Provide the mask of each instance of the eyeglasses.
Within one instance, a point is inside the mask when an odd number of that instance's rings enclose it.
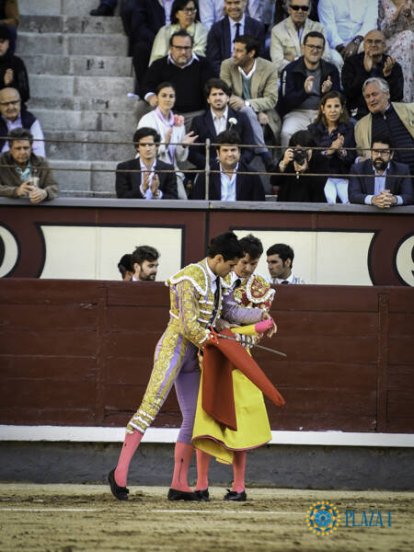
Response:
[[[290,5],[290,8],[295,11],[299,11],[300,10],[304,12],[308,12],[309,10],[309,6],[297,5]]]
[[[305,46],[313,50],[320,51],[322,51],[324,47],[319,45],[307,44],[305,44]]]
[[[375,45],[380,45],[384,43],[384,41],[379,39],[375,40],[371,39],[367,39],[364,41],[368,44]]]
[[[390,155],[391,151],[387,149],[383,149],[379,150],[380,149],[376,149],[372,150],[372,152],[374,155],[381,156],[386,156]]]
[[[171,45],[171,47],[179,50],[188,51],[192,49],[192,46],[185,46]]]
[[[1,106],[16,105],[20,103],[20,100],[13,100],[15,101],[10,101],[0,102],[0,104]]]
[[[184,8],[179,11],[182,11],[189,14],[192,14],[198,11],[197,10],[196,8]]]

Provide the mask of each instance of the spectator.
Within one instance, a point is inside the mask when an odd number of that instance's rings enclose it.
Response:
[[[160,140],[160,135],[152,128],[148,128],[142,127],[135,132],[133,140],[137,151],[137,156],[133,159],[121,163],[117,165],[116,174],[116,193],[118,198],[133,198],[149,200],[172,199],[177,199],[177,184],[173,165],[165,163],[157,159],[157,153]]]
[[[311,4],[310,0],[288,0],[288,17],[273,27],[271,33],[271,37],[270,56],[279,73],[291,62],[297,59],[301,56],[304,37],[311,31],[318,32],[324,35],[326,40],[326,33],[325,29],[321,23],[311,20],[309,16]],[[326,42],[323,54],[324,59],[333,63],[340,69],[342,65],[343,61],[340,55],[335,50],[331,50]]]
[[[278,141],[280,129],[280,120],[275,110],[277,99],[277,75],[271,62],[258,56],[259,46],[256,39],[247,35],[239,36],[234,42],[233,57],[222,62],[220,76],[233,91],[229,104],[231,108],[247,115],[253,130],[254,143],[258,145],[256,151],[263,159],[265,165],[268,170],[273,170],[273,159],[265,143],[263,128],[269,126],[272,132],[274,141]]]
[[[380,77],[386,80],[390,88],[391,101],[400,101],[403,96],[403,76],[401,66],[390,56],[385,54],[385,37],[381,31],[374,30],[368,32],[364,38],[364,52],[350,56],[345,61],[342,72],[342,82],[345,95],[347,99],[347,105],[353,117],[359,119],[368,113],[368,110],[362,94],[362,85],[369,77]]]
[[[345,103],[345,99],[339,91],[330,91],[322,97],[318,115],[314,123],[307,127],[317,146],[327,148],[321,152],[326,156],[328,175],[348,174],[351,166],[356,156],[354,133],[354,125],[350,120]],[[328,203],[333,204],[337,202],[338,196],[342,203],[348,203],[348,181],[345,177],[332,176],[327,179],[324,191]]]
[[[292,271],[294,256],[294,251],[288,244],[278,243],[270,247],[266,252],[267,258],[267,263],[270,277],[269,282],[273,284],[305,284],[303,279],[293,274]]]
[[[279,96],[277,107],[279,114],[283,119],[281,134],[281,140],[282,146],[286,146],[289,142],[290,137],[299,130],[304,130],[317,117],[321,97],[331,90],[340,90],[340,78],[337,68],[332,64],[321,59],[325,45],[324,35],[316,31],[311,31],[304,38],[302,50],[304,54],[298,59],[288,64],[282,72],[280,85]]]
[[[23,60],[19,57],[13,54],[10,46],[11,34],[9,28],[5,25],[0,25],[0,89],[7,87],[13,87],[19,91],[21,99],[24,104],[30,99],[29,81],[27,71]]]
[[[207,47],[207,57],[212,64],[215,71],[219,73],[222,61],[231,57],[232,53],[232,46],[235,39],[246,34],[254,37],[260,46],[258,54],[263,55],[265,39],[265,29],[263,23],[245,15],[247,0],[224,0],[225,17],[213,24],[208,34]]]
[[[133,270],[133,273],[131,281],[136,282],[140,282],[155,281],[159,265],[158,260],[160,255],[156,248],[146,245],[136,247],[131,257],[131,262]]]
[[[218,162],[213,164],[213,173],[211,173],[209,181],[209,200],[234,201],[265,201],[265,195],[262,183],[258,174],[243,174],[249,171],[242,161],[240,161],[241,154],[240,149],[240,138],[236,131],[231,130],[220,133],[217,137],[217,154]],[[194,186],[192,195],[192,199],[204,199],[206,184],[205,173],[198,173]]]
[[[29,198],[32,204],[37,204],[46,200],[54,199],[58,194],[58,186],[48,165],[46,160],[35,155],[32,150],[33,136],[27,129],[18,128],[10,131],[8,137],[10,150],[0,155],[0,196],[12,198]]]
[[[171,12],[171,24],[161,27],[156,36],[153,44],[149,64],[151,65],[154,61],[167,55],[169,50],[169,40],[172,34],[180,30],[186,31],[193,39],[193,53],[197,55],[205,56],[207,43],[207,30],[197,17],[198,7],[196,0],[174,0]]]
[[[119,261],[117,266],[120,273],[123,281],[128,281],[128,282],[132,280],[133,271],[132,264],[132,255],[130,254],[124,254]]]
[[[181,115],[174,115],[173,110],[176,97],[175,89],[170,83],[164,82],[159,85],[156,90],[157,102],[157,107],[152,111],[141,118],[138,124],[138,128],[146,127],[154,128],[161,137],[161,143],[158,150],[158,158],[164,162],[174,166],[177,180],[177,191],[179,199],[187,199],[187,196],[184,185],[184,176],[183,172],[179,170],[178,162],[183,162],[187,160],[189,151],[187,147],[197,140],[198,136],[192,132],[185,134],[184,119]]]
[[[200,4],[200,17],[201,21],[209,31],[212,25],[224,17],[225,14],[224,9],[224,0],[202,0]],[[263,13],[263,0],[247,0],[245,10],[247,15],[254,19],[261,21]],[[234,4],[238,4],[240,0],[231,0]]]
[[[288,17],[288,0],[268,0],[267,4],[271,6],[270,8],[271,16],[271,21],[274,21],[274,25],[279,23]],[[310,14],[309,17],[314,21],[318,21],[318,13],[317,8],[318,4],[318,0],[311,0]],[[266,11],[269,11],[269,7],[268,7]]]
[[[4,137],[12,130],[16,128],[24,128],[30,131],[33,137],[33,141],[32,150],[35,155],[39,157],[46,157],[45,150],[44,135],[40,123],[32,113],[25,109],[21,102],[20,95],[17,89],[7,87],[0,90],[0,152],[8,151],[9,146],[7,141]]]
[[[276,174],[272,175],[270,183],[278,189],[278,201],[293,202],[326,202],[324,191],[326,181],[327,163],[325,158],[316,151],[311,150],[315,147],[315,143],[309,131],[303,130],[293,134],[290,139],[289,146],[285,151],[282,159],[279,163],[276,169]]]
[[[239,135],[241,140],[240,145],[250,146],[254,143],[253,132],[249,121],[244,113],[234,110],[228,105],[231,94],[231,90],[223,80],[215,78],[208,80],[205,87],[206,100],[209,107],[203,114],[198,116],[193,119],[191,129],[198,137],[196,142],[203,143],[209,138],[211,142],[210,151],[210,159],[213,159],[215,155],[215,144],[218,136],[221,132],[232,128],[236,130]],[[206,162],[205,147],[201,145],[198,146],[194,145],[190,147],[189,160],[199,169],[204,169]],[[251,162],[254,153],[251,147],[241,147],[241,160],[247,165]]]
[[[408,164],[412,175],[414,174],[414,104],[408,104],[396,102],[390,102],[390,94],[387,82],[379,78],[370,78],[363,84],[363,95],[370,113],[358,121],[355,128],[355,134],[356,144],[360,155],[365,156],[370,149],[372,136],[385,135],[392,137],[394,150],[394,161]]]
[[[413,185],[410,177],[409,168],[406,164],[394,162],[391,146],[391,140],[387,137],[374,137],[372,141],[371,158],[358,163],[352,166],[349,184],[349,196],[351,203],[373,205],[382,209],[394,206],[412,204],[414,199]]]
[[[335,0],[319,0],[318,9],[319,20],[324,26],[327,31],[329,45],[332,49],[336,49],[344,59],[357,53],[367,32],[377,28],[378,10],[378,0],[348,0],[346,2]]]
[[[17,37],[17,28],[19,24],[19,11],[18,0],[0,0],[0,25],[5,25],[8,27],[10,34],[10,52],[13,54],[15,50],[16,41]]]
[[[162,82],[168,81],[172,83],[176,91],[177,100],[175,106],[178,113],[186,116],[186,127],[190,126],[192,117],[201,113],[204,107],[204,98],[203,91],[205,82],[215,74],[206,58],[195,55],[192,50],[193,44],[193,38],[185,31],[178,31],[170,37],[170,50],[169,55],[155,61],[149,68],[145,76],[143,87],[143,95],[151,108],[155,108],[157,104],[156,88]]]
[[[414,102],[414,4],[413,0],[380,0],[379,22],[379,26],[386,38],[386,50],[390,56],[394,57],[401,65],[404,77],[404,91],[403,102]]]

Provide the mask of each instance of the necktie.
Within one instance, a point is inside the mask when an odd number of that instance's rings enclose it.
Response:
[[[236,27],[235,38],[238,38],[240,35],[240,31],[241,23],[236,23]]]
[[[241,284],[241,279],[238,278],[234,281],[233,288],[234,289],[238,288]]]
[[[214,296],[215,298],[215,310],[217,310],[219,301],[220,291],[220,277],[217,277],[216,280],[216,288]]]

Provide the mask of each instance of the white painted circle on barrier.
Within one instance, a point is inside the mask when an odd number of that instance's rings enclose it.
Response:
[[[19,250],[17,242],[13,234],[9,230],[2,226],[0,226],[0,251],[3,250],[3,254],[0,258],[0,277],[3,277],[10,273],[15,266],[18,258]]]

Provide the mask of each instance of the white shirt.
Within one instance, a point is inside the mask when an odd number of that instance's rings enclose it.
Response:
[[[33,136],[34,142],[33,140],[32,150],[35,155],[42,157],[46,157],[44,138],[44,135],[42,129],[38,120],[36,119],[29,130]],[[18,128],[22,128],[22,123],[20,115],[15,121],[11,121],[7,119],[3,118],[7,126],[8,133],[12,130]],[[9,145],[7,140],[6,140],[1,151],[3,153],[9,150]]]
[[[233,44],[233,42],[236,37],[237,29],[237,25],[239,25],[239,31],[238,36],[240,36],[244,35],[245,21],[245,16],[243,15],[241,20],[236,22],[237,21],[235,21],[229,17],[230,28],[231,36],[231,44]]]
[[[149,179],[149,183],[150,185],[155,174],[155,170],[156,160],[154,160],[152,166],[148,169],[144,163],[140,160],[140,168],[142,176],[141,177],[140,191],[146,200],[155,199],[161,199],[163,195],[161,190],[158,188],[158,195],[154,196],[149,185],[148,189],[144,192],[143,185],[144,175],[150,170]]]
[[[221,116],[216,115],[213,110],[214,109],[210,109],[213,121],[213,122],[216,132],[217,135],[221,132],[226,130],[227,126],[228,108],[226,106],[225,110]]]
[[[237,172],[238,166],[237,164],[231,177],[224,173],[220,163],[220,169],[221,191],[221,201],[236,201],[236,186]]]
[[[305,281],[301,278],[291,273],[289,277],[285,278],[275,278],[269,277],[268,282],[274,284],[281,284],[285,283],[290,284],[305,284]]]
[[[201,21],[209,30],[213,24],[224,17],[224,0],[201,0],[199,3],[199,15]],[[246,9],[246,13],[251,17],[260,21],[262,21],[265,0],[248,0]]]
[[[364,203],[368,205],[372,205],[372,200],[373,196],[379,194],[385,190],[386,180],[387,173],[389,168],[389,163],[384,172],[380,174],[374,169],[374,194],[365,196]],[[402,205],[403,201],[402,197],[396,194],[397,205]]]
[[[208,261],[206,261],[206,265],[208,273],[210,278],[211,286],[210,288],[214,296],[217,288],[217,280],[218,276],[215,274],[213,272],[209,266],[208,263]]]

